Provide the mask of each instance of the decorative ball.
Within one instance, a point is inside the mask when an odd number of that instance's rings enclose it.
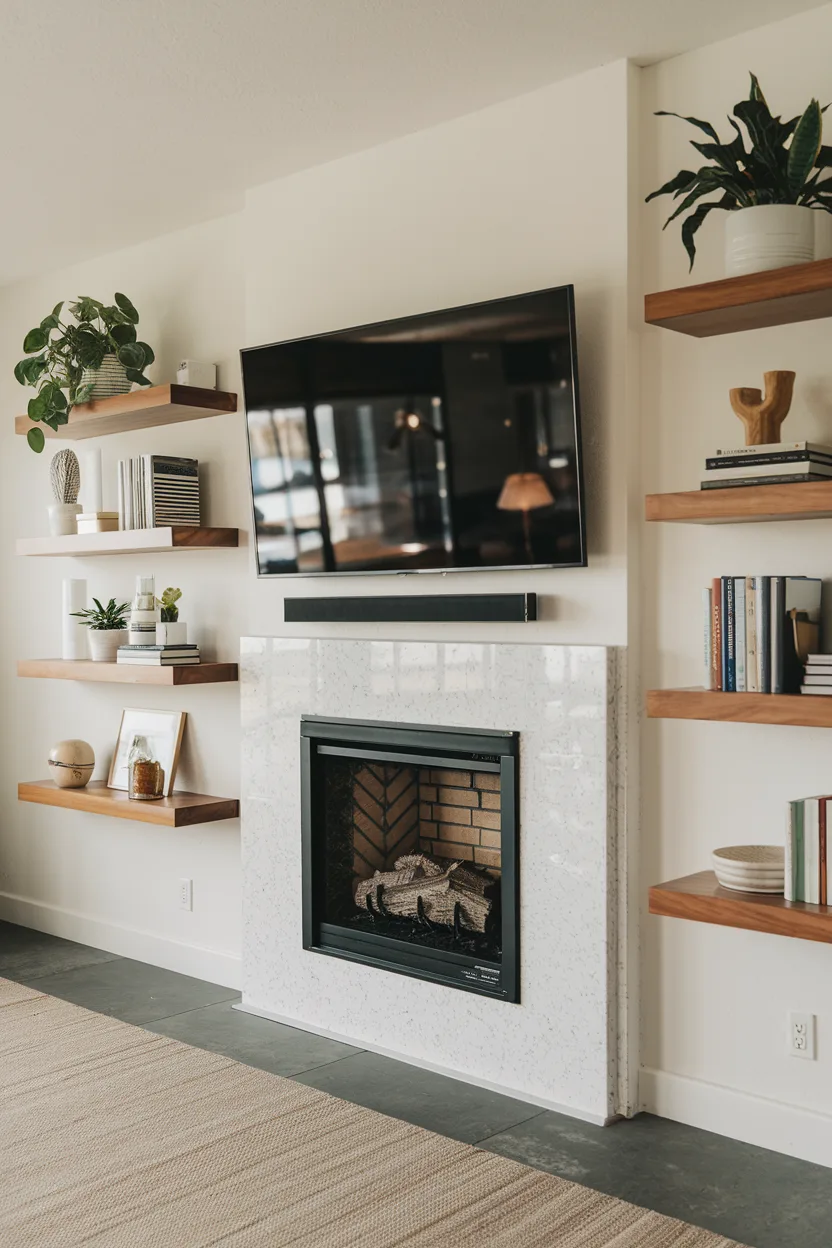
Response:
[[[57,742],[49,752],[48,761],[53,779],[59,788],[78,788],[86,786],[92,775],[95,764],[95,756],[92,747],[85,741],[78,739],[71,739]]]

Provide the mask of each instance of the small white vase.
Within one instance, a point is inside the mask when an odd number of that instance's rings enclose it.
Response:
[[[77,534],[77,522],[76,518],[82,511],[81,505],[77,503],[57,503],[49,506],[48,510],[50,534],[53,536]]]
[[[187,643],[187,624],[183,621],[175,622],[159,622],[156,626],[156,645],[183,645]]]
[[[79,385],[94,384],[91,399],[110,397],[129,392],[133,383],[127,378],[125,366],[119,361],[115,354],[105,356],[99,369],[86,368],[82,372]]]
[[[815,256],[815,213],[812,209],[798,205],[759,205],[727,213],[725,228],[725,268],[727,277],[795,265],[812,261]]]
[[[90,656],[94,662],[116,662],[118,647],[127,639],[127,629],[119,629],[103,630],[88,628]]]

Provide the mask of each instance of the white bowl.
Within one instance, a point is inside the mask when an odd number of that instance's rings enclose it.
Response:
[[[773,895],[784,895],[785,885],[783,880],[776,885],[765,884],[761,882],[751,883],[743,883],[721,877],[717,871],[717,882],[723,887],[732,891],[737,891],[745,893],[755,893]]]
[[[771,845],[741,845],[720,848],[712,852],[712,858],[715,868],[719,865],[734,870],[739,869],[751,873],[770,871],[774,869],[785,870],[785,852],[783,846]]]

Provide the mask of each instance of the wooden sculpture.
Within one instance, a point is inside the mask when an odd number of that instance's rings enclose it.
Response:
[[[781,438],[780,428],[790,409],[795,379],[794,371],[769,371],[764,374],[765,396],[756,388],[736,388],[729,391],[730,402],[735,413],[745,424],[745,445],[750,446],[779,443]]]

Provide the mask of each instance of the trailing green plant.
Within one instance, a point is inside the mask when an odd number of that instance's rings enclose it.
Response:
[[[139,315],[131,301],[123,294],[116,292],[113,305],[106,305],[88,296],[80,297],[68,306],[62,318],[65,301],[58,303],[39,325],[27,333],[22,346],[27,356],[15,366],[14,375],[21,385],[34,387],[38,392],[28,405],[28,414],[34,424],[26,436],[32,451],[40,453],[44,445],[44,434],[38,424],[45,424],[54,430],[66,423],[73,407],[90,400],[95,382],[81,383],[84,369],[99,370],[106,355],[115,355],[124,367],[129,380],[145,387],[152,384],[143,371],[153,363],[155,356],[149,345],[136,339]]]
[[[71,614],[75,617],[82,618],[86,626],[94,630],[122,630],[127,628],[127,619],[130,612],[130,603],[123,603],[117,606],[115,598],[111,598],[105,608],[97,598],[93,598],[94,608],[88,608]]]
[[[822,108],[814,98],[801,115],[785,122],[771,112],[756,77],[752,72],[749,98],[735,105],[728,121],[735,133],[730,142],[723,143],[711,123],[660,109],[655,115],[678,117],[704,132],[709,142],[690,140],[693,148],[711,162],[696,171],[684,170],[646,198],[646,202],[666,193],[681,201],[663,226],[692,209],[682,224],[682,240],[693,267],[696,252],[694,236],[714,208],[730,211],[761,205],[798,205],[832,212],[832,176],[824,177],[824,171],[832,167],[832,148],[822,144]],[[699,203],[708,194],[716,194],[720,198]]]
[[[174,623],[178,621],[179,611],[177,604],[182,596],[181,590],[177,588],[169,587],[163,591],[161,598],[157,598],[157,603],[161,610],[161,622],[168,623]]]

